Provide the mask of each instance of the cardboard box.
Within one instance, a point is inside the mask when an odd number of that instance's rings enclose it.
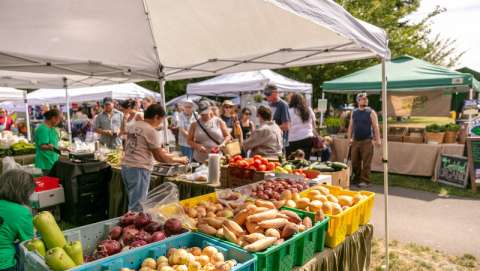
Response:
[[[221,175],[220,180],[222,188],[233,188],[253,183],[264,180],[266,172],[262,172],[251,169],[245,169],[227,166],[223,166],[221,169]]]
[[[332,185],[337,186],[339,186],[345,189],[349,189],[350,183],[350,168],[346,169],[344,169],[340,171],[334,172],[322,172],[321,175],[327,175],[331,176],[332,180],[331,178]]]

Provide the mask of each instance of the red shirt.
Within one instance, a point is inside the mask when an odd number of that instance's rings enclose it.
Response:
[[[11,118],[10,117],[0,116],[0,127],[5,127],[4,130],[10,130],[11,126],[13,122]],[[6,120],[6,124],[5,122]]]

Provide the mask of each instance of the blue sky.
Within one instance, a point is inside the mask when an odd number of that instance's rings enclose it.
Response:
[[[434,35],[438,33],[444,38],[453,38],[457,40],[457,47],[459,51],[466,51],[465,55],[461,58],[457,68],[466,66],[480,72],[480,0],[422,0],[420,8],[417,13],[413,14],[411,18],[415,20],[421,18],[434,9],[437,5],[447,9],[445,12],[435,17],[432,21],[432,31]]]

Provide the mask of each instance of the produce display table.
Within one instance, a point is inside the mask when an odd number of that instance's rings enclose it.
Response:
[[[389,158],[389,172],[393,173],[418,176],[424,176],[429,177],[433,176],[437,161],[437,157],[441,154],[458,155],[463,155],[464,149],[464,145],[460,144],[421,144],[389,141],[388,144],[390,157]],[[338,161],[342,161],[346,158],[348,147],[348,139],[335,137],[333,141],[332,160]],[[375,146],[374,151],[374,156],[372,162],[372,171],[383,171],[383,165],[381,160],[382,150],[382,146]]]
[[[345,241],[333,249],[327,248],[322,252],[318,253],[309,261],[301,267],[297,267],[292,270],[297,271],[344,271],[342,270],[358,271],[369,270],[371,250],[373,234],[373,225],[367,224],[368,225],[361,226],[358,231],[346,238]]]
[[[24,155],[12,156],[18,164],[22,165],[26,165],[33,164],[35,159],[35,154],[27,154],[29,155]],[[0,158],[0,174],[2,173],[3,167],[1,166],[3,161],[3,158]]]
[[[215,192],[215,189],[221,187],[219,186],[203,183],[193,182],[187,179],[183,176],[178,176],[176,177],[167,177],[163,178],[163,182],[171,182],[177,185],[178,189],[179,189],[180,199],[181,200]]]

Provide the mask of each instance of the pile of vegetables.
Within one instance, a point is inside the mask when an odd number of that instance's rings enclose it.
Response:
[[[273,171],[276,167],[280,165],[278,162],[270,162],[265,158],[259,155],[254,155],[252,158],[248,159],[243,158],[241,155],[237,155],[229,159],[229,166],[232,167],[240,168],[245,169],[250,169],[258,171]]]
[[[111,166],[115,167],[119,167],[121,162],[121,156],[120,152],[116,151],[112,151],[106,155],[106,162],[110,164]]]
[[[180,220],[173,218],[167,220],[164,225],[153,221],[150,215],[145,213],[128,212],[121,217],[119,224],[111,229],[106,239],[99,242],[93,254],[86,259],[89,261],[104,258],[132,248],[140,247],[151,243],[160,241],[172,235],[176,235],[186,231],[182,226]]]
[[[26,243],[26,247],[31,251],[34,251],[44,258],[47,265],[54,271],[64,271],[84,263],[83,252],[81,241],[69,242],[68,244],[63,234],[51,213],[47,211],[42,211],[34,217],[33,222],[35,227],[42,237],[42,239],[34,239]]]
[[[250,252],[260,252],[272,246],[280,244],[297,233],[302,232],[312,227],[313,221],[308,217],[301,219],[295,212],[287,210],[278,210],[285,204],[284,200],[275,201],[273,202],[260,199],[252,201],[247,201],[237,206],[233,209],[229,206],[225,206],[218,202],[203,201],[196,206],[184,207],[186,214],[190,216],[195,222],[197,229],[203,233],[221,238],[238,245]],[[320,221],[324,219],[323,213],[319,212],[316,216],[315,222]]]
[[[19,140],[18,142],[11,145],[10,148],[13,154],[16,155],[22,155],[31,154],[35,153],[35,145],[33,144],[31,144],[24,140]]]
[[[192,247],[187,249],[181,248],[177,249],[172,247],[168,252],[167,256],[161,256],[157,259],[149,258],[144,259],[140,268],[139,271],[215,271],[229,271],[238,263],[234,260],[225,260],[223,253],[219,252],[214,246],[207,246],[202,249],[199,247]],[[133,271],[132,269],[126,268],[122,268],[121,271]]]
[[[327,215],[337,215],[358,203],[362,200],[368,197],[357,192],[354,196],[346,195],[336,195],[332,194],[328,188],[324,186],[320,185],[314,187],[309,191],[305,197],[300,196],[299,194],[285,195],[285,199],[287,199],[286,206],[292,208],[296,208],[307,211],[314,212],[323,211],[321,212]]]
[[[272,179],[251,185],[252,191],[250,196],[261,199],[268,200],[281,200],[281,195],[286,191],[290,191],[290,193],[297,193],[304,190],[308,188],[308,184],[306,182],[283,178],[275,178],[277,179]]]
[[[315,170],[321,172],[333,172],[342,170],[348,168],[346,164],[339,162],[314,162],[312,163],[309,161],[301,159],[292,160],[282,164],[282,166],[275,169],[275,172],[282,173],[286,173],[298,175],[302,175],[308,177],[305,171],[310,170]]]

